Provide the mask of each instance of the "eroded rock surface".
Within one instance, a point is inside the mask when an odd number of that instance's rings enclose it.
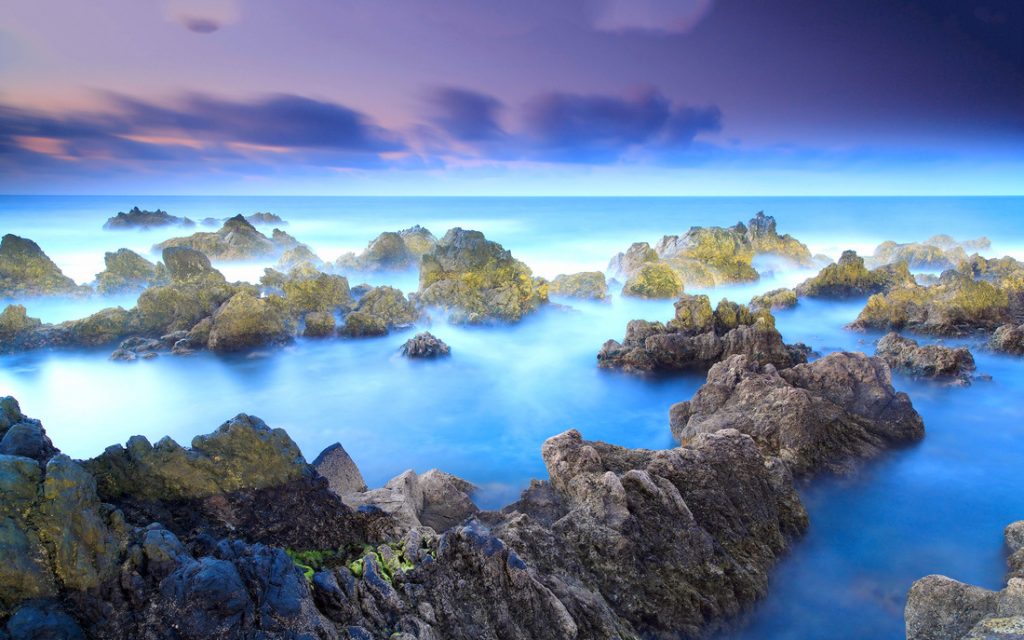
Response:
[[[451,350],[449,346],[441,340],[428,332],[424,332],[418,334],[404,343],[401,349],[402,355],[411,358],[419,358],[428,359],[432,358],[445,357],[451,355]]]
[[[226,220],[221,228],[215,232],[199,232],[187,237],[172,238],[156,245],[156,249],[162,250],[173,247],[187,247],[200,252],[212,259],[228,261],[235,260],[249,260],[275,257],[287,249],[295,247],[299,244],[294,238],[278,229],[274,229],[272,236],[268,237],[259,231],[240,214]]]
[[[103,228],[109,230],[146,229],[170,226],[192,227],[196,224],[190,218],[173,216],[162,210],[158,209],[154,211],[140,209],[136,206],[127,212],[120,212],[106,221]]]
[[[64,275],[60,269],[43,251],[36,243],[29,239],[6,233],[0,240],[0,298],[9,298],[79,294],[89,291],[80,287],[70,278]]]
[[[953,380],[969,384],[973,372],[976,368],[973,356],[967,347],[952,348],[939,345],[931,345],[919,346],[916,341],[891,332],[878,341],[875,355],[885,360],[892,370],[902,372],[917,378],[932,378]]]
[[[549,294],[554,295],[581,299],[604,300],[608,293],[608,286],[604,274],[598,271],[593,272],[583,272],[571,274],[561,274],[555,277],[549,284]]]
[[[797,296],[838,299],[866,296],[890,290],[894,288],[914,284],[914,280],[905,263],[886,265],[870,271],[865,265],[864,260],[853,251],[848,250],[843,252],[838,262],[826,266],[815,276],[807,280],[795,289]]]

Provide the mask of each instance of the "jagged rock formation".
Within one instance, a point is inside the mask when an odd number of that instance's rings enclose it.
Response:
[[[628,323],[625,337],[622,343],[610,339],[603,345],[597,357],[599,366],[605,368],[620,368],[626,371],[672,371],[692,369],[703,370],[732,355],[745,353],[761,363],[771,363],[781,368],[806,361],[806,351],[800,347],[785,345],[774,324],[774,319],[769,311],[751,312],[746,306],[722,300],[713,312],[706,295],[684,295],[675,305],[675,317],[667,323],[633,320]]]
[[[60,269],[42,250],[34,241],[11,234],[5,234],[0,241],[0,298],[13,298],[80,294],[88,292],[88,288],[79,287],[72,279],[64,275]]]
[[[871,295],[914,284],[914,280],[905,263],[884,266],[869,271],[865,266],[864,260],[853,251],[844,251],[838,262],[825,267],[814,277],[807,280],[796,288],[797,296],[841,299]]]
[[[327,479],[330,490],[340,497],[345,495],[367,491],[367,486],[360,471],[343,446],[339,443],[334,443],[322,451],[313,462],[312,465],[319,475]]]
[[[844,473],[854,469],[860,459],[871,457],[890,447],[919,440],[924,436],[923,422],[906,394],[892,389],[890,370],[883,360],[858,353],[833,353],[814,362],[780,370],[772,364],[760,364],[743,355],[732,356],[711,368],[706,382],[690,400],[673,405],[670,411],[671,430],[682,443],[702,434],[714,433],[723,429],[736,429],[754,438],[766,455],[779,456],[798,476],[824,471]]]
[[[871,261],[872,265],[877,266],[906,262],[911,269],[924,269],[943,270],[957,267],[962,262],[968,260],[968,251],[991,248],[991,241],[986,237],[959,242],[947,235],[936,235],[920,243],[905,243],[901,244],[891,241],[883,242],[875,248]]]
[[[548,290],[550,295],[584,299],[603,300],[608,296],[608,286],[604,274],[600,272],[582,272],[573,274],[561,274],[555,277],[549,284]]]
[[[140,291],[150,286],[169,284],[170,277],[166,267],[161,263],[154,264],[138,254],[126,248],[122,248],[115,252],[107,252],[104,257],[105,269],[96,275],[96,291],[101,294],[114,294]]]
[[[462,324],[478,324],[496,321],[515,322],[547,302],[548,291],[546,283],[542,279],[534,278],[529,267],[517,260],[498,243],[487,240],[482,233],[455,228],[448,231],[432,250],[422,256],[418,302],[428,306],[435,306],[448,310],[450,321]]]
[[[373,287],[363,293],[355,304],[353,310],[346,315],[343,323],[338,330],[339,335],[352,338],[382,336],[394,329],[407,329],[418,321],[421,315],[419,309],[400,290],[385,285],[378,287]]]
[[[195,222],[186,217],[180,218],[169,214],[165,211],[158,209],[154,211],[140,210],[137,206],[126,212],[120,212],[106,221],[103,228],[109,230],[146,229],[168,226],[174,226],[191,227],[195,226]]]
[[[674,268],[664,262],[654,262],[642,265],[634,274],[627,279],[623,286],[622,295],[626,296],[646,298],[674,298],[683,294],[684,286],[683,280]]]
[[[798,298],[795,291],[791,289],[780,288],[752,297],[749,307],[753,311],[765,310],[772,311],[791,308],[796,306],[798,302]]]
[[[994,591],[966,584],[941,575],[931,575],[917,580],[910,589],[904,614],[907,640],[1011,640],[1024,638],[1024,521],[1017,521],[1005,529],[1005,541],[1010,553],[1008,560],[1010,571],[1006,587],[1000,591]]]
[[[428,332],[423,332],[418,334],[404,343],[401,349],[402,355],[411,358],[428,359],[449,356],[451,352],[450,347],[440,339]]]
[[[1024,355],[1024,325],[1005,324],[999,327],[995,331],[989,341],[989,346],[996,351],[1014,355]]]
[[[268,237],[260,232],[240,214],[226,220],[221,228],[215,232],[199,232],[187,237],[172,238],[156,245],[155,249],[160,250],[173,247],[184,247],[199,251],[211,259],[224,261],[269,258],[280,255],[282,252],[299,244],[293,237],[278,229],[274,229],[272,236]]]
[[[939,345],[919,346],[916,341],[901,336],[895,332],[891,332],[878,341],[875,355],[883,359],[893,371],[899,371],[916,378],[934,378],[952,380],[965,384],[970,383],[972,373],[976,368],[973,356],[967,347],[951,348]]]
[[[461,523],[479,511],[470,496],[476,489],[471,483],[448,473],[433,469],[421,475],[409,469],[387,482],[382,488],[344,493],[341,497],[346,504],[355,509],[372,506],[394,517],[396,534],[402,535],[417,527],[429,527],[437,532],[442,532]]]
[[[394,271],[410,269],[419,265],[421,257],[434,249],[438,241],[430,231],[417,225],[397,232],[384,232],[370,242],[367,248],[361,254],[347,253],[339,257],[334,264],[336,268],[345,271]]]

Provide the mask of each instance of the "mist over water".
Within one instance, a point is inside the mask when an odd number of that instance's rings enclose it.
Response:
[[[573,427],[586,437],[632,447],[673,447],[668,425],[668,406],[691,396],[704,380],[704,375],[642,377],[597,369],[596,354],[605,339],[621,340],[629,319],[668,320],[673,314],[672,302],[632,300],[615,295],[606,303],[553,300],[572,308],[550,307],[511,327],[460,328],[436,318],[430,330],[452,347],[452,358],[434,362],[408,361],[396,353],[412,332],[361,340],[297,340],[293,346],[250,356],[223,357],[208,353],[127,363],[108,361],[110,349],[36,352],[0,357],[0,395],[16,395],[27,414],[41,419],[55,444],[73,457],[88,457],[137,433],[154,441],[167,434],[184,444],[240,412],[258,415],[272,426],[286,428],[309,460],[330,443],[341,441],[373,487],[407,469],[443,468],[479,485],[478,504],[492,509],[513,500],[530,479],[546,477],[539,446],[546,438]],[[1005,572],[1001,529],[1024,515],[1024,406],[1024,359],[993,355],[970,341],[980,372],[994,378],[963,389],[893,377],[896,387],[909,393],[926,424],[924,442],[890,453],[851,478],[818,478],[800,488],[811,516],[811,529],[775,570],[767,599],[757,606],[744,627],[727,638],[900,638],[905,595],[913,580],[933,572],[989,587],[1000,587]],[[101,230],[107,217],[136,205],[194,219],[270,210],[291,223],[283,228],[330,261],[344,251],[359,251],[379,232],[423,224],[440,237],[451,226],[480,229],[542,275],[604,269],[610,257],[636,241],[649,241],[699,225],[731,225],[761,210],[777,218],[779,230],[834,258],[846,247],[867,253],[882,240],[919,241],[941,232],[962,240],[987,234],[994,246],[984,254],[1024,256],[1024,198],[712,198],[670,199],[482,198],[478,199],[410,198],[0,197],[0,231],[33,238],[69,276],[86,283],[103,268],[103,252],[126,246],[146,255],[154,243],[207,228],[115,232]],[[775,313],[786,342],[805,342],[822,355],[839,350],[873,351],[878,335],[845,330],[865,301],[824,302],[802,299],[795,309]],[[25,301],[30,313],[50,322],[79,317],[110,305],[134,305],[133,295],[103,299]],[[776,269],[756,284],[689,291],[746,303],[756,293],[799,283],[814,272]],[[349,278],[415,290],[416,273]],[[257,279],[266,264],[220,265],[229,279]]]

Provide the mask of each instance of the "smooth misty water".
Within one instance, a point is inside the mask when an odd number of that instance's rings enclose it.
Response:
[[[168,434],[184,444],[242,410],[288,430],[309,459],[334,440],[343,442],[373,487],[408,468],[448,470],[479,484],[478,503],[491,508],[512,500],[530,478],[546,475],[539,451],[543,439],[574,426],[587,437],[629,446],[656,448],[673,446],[667,424],[668,406],[693,395],[703,376],[644,378],[596,369],[595,354],[606,338],[620,339],[629,318],[668,319],[672,303],[614,299],[609,303],[570,303],[573,309],[548,308],[518,325],[498,328],[457,328],[438,322],[430,329],[453,347],[453,358],[437,362],[410,362],[395,354],[409,333],[368,340],[297,341],[293,347],[249,357],[197,356],[130,363],[108,362],[109,349],[31,353],[0,357],[0,394],[15,394],[28,414],[42,419],[55,443],[72,456],[87,457],[138,432],[154,440]],[[921,444],[889,454],[851,479],[820,479],[802,489],[812,528],[775,571],[769,597],[753,611],[747,626],[731,638],[901,638],[902,608],[911,581],[932,572],[991,587],[1000,587],[1004,571],[1001,528],[1024,515],[1024,419],[1024,361],[975,350],[980,372],[993,375],[993,381],[958,389],[896,378],[925,420],[927,436]],[[125,245],[141,252],[179,230],[140,233],[101,231],[105,218],[136,204],[198,219],[269,209],[292,223],[286,229],[327,259],[363,246],[379,232],[422,223],[440,236],[449,225],[481,229],[544,275],[604,267],[609,257],[632,242],[684,231],[692,225],[731,224],[761,209],[777,217],[781,230],[834,257],[847,246],[866,251],[883,239],[921,240],[935,233],[992,237],[994,254],[1024,256],[1024,198],[960,199],[896,198],[492,199],[0,197],[0,230],[33,238],[71,276],[84,283],[102,268],[102,254]],[[786,341],[805,341],[823,354],[839,349],[873,351],[874,336],[844,330],[863,304],[802,301],[798,308],[776,314]],[[129,298],[76,301],[25,301],[30,313],[51,321],[78,317],[110,304],[132,305]],[[808,273],[780,273],[757,284],[709,292],[745,303],[756,292],[800,282]],[[416,287],[415,273],[372,278],[408,290]],[[231,277],[255,278],[264,265],[232,265],[223,269]]]

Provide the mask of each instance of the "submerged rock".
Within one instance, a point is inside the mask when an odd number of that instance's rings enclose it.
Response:
[[[0,297],[9,298],[79,294],[87,292],[87,288],[80,287],[70,278],[64,275],[60,269],[42,250],[34,241],[11,234],[5,234],[0,241]]]
[[[187,247],[202,253],[211,259],[228,261],[235,260],[249,260],[273,257],[298,244],[291,236],[276,229],[270,238],[261,233],[240,214],[225,221],[222,227],[217,232],[199,232],[189,236],[170,239],[158,244],[155,248],[161,250],[174,247]]]
[[[360,254],[347,253],[336,260],[335,267],[343,270],[366,271],[396,271],[414,268],[418,266],[423,255],[433,250],[438,241],[429,230],[417,225],[397,232],[384,232],[370,242],[367,248]]]
[[[423,332],[418,334],[404,343],[401,349],[402,355],[411,358],[435,358],[449,356],[451,352],[450,347],[440,339],[427,332]]]
[[[194,227],[195,222],[186,217],[177,217],[169,214],[165,211],[158,209],[154,211],[142,210],[136,206],[127,212],[120,212],[106,221],[103,228],[109,230],[142,229],[171,226]]]
[[[109,252],[104,255],[105,270],[96,275],[96,289],[98,293],[109,295],[128,292],[140,291],[149,286],[167,284],[170,280],[170,275],[166,267],[161,263],[154,264],[129,249],[122,248],[115,252]]]
[[[604,300],[608,293],[608,286],[604,274],[600,272],[582,272],[573,274],[562,274],[555,277],[549,284],[549,295],[555,295],[583,299]]]
[[[478,324],[496,321],[515,322],[547,302],[548,290],[544,281],[533,277],[531,270],[523,263],[517,260],[498,243],[487,240],[482,233],[455,228],[448,231],[432,250],[422,256],[418,300],[424,305],[440,307],[449,311],[451,322],[467,324]]]
[[[976,368],[973,356],[966,347],[951,348],[939,345],[919,346],[916,341],[901,336],[895,332],[891,332],[878,341],[875,355],[881,358],[895,371],[903,372],[916,378],[949,378],[969,385],[972,373]]]
[[[1006,544],[1010,552],[1009,561],[1010,573],[1006,587],[1000,591],[994,591],[966,584],[941,575],[930,575],[916,581],[910,589],[904,614],[907,640],[954,640],[1013,639],[1024,638],[1024,542],[1024,521],[1009,524],[1005,532]]]
[[[892,389],[890,370],[883,360],[858,353],[833,353],[814,362],[780,370],[771,364],[760,364],[743,355],[732,356],[711,368],[706,382],[690,400],[673,405],[670,411],[670,426],[675,437],[684,443],[700,434],[712,433],[725,429],[736,429],[753,437],[766,455],[779,456],[797,475],[807,475],[822,471],[844,473],[854,469],[860,459],[872,457],[893,446],[919,440],[925,435],[923,422],[906,394]]]
[[[633,320],[628,323],[625,337],[622,343],[610,339],[603,345],[597,356],[599,366],[605,368],[620,368],[627,371],[674,371],[692,369],[703,370],[732,355],[745,354],[763,363],[771,363],[781,368],[807,361],[802,349],[784,344],[781,335],[775,328],[774,319],[769,311],[752,312],[746,306],[722,300],[713,312],[707,295],[684,295],[675,305],[675,317],[667,323]]]
[[[914,284],[914,280],[905,263],[884,266],[870,271],[865,266],[864,260],[853,251],[844,251],[838,262],[824,267],[818,275],[805,281],[795,289],[797,296],[841,299],[871,295],[900,287]]]

